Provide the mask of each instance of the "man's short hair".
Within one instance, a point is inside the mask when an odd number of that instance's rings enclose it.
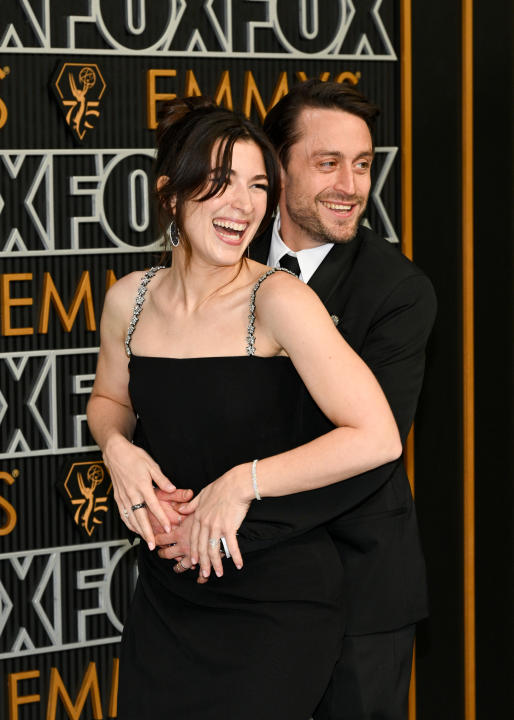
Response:
[[[301,134],[298,125],[298,117],[305,108],[338,109],[360,117],[367,123],[374,146],[375,121],[380,112],[379,108],[352,86],[346,82],[341,83],[333,82],[323,82],[317,79],[312,79],[294,86],[268,113],[263,126],[266,133],[276,150],[283,167],[287,167],[290,147],[300,139]]]

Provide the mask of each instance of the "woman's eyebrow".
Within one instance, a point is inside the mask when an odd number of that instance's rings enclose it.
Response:
[[[258,180],[264,180],[268,181],[268,177],[267,174],[258,174],[251,177],[251,181]],[[236,170],[232,169],[229,171],[229,175],[237,175],[238,174]]]

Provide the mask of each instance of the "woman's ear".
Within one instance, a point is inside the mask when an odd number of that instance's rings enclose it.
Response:
[[[165,185],[169,180],[169,176],[162,175],[157,178],[156,187],[158,192],[160,192]]]
[[[157,178],[156,184],[156,188],[158,193],[162,190],[169,181],[169,177],[165,175],[162,175]],[[176,202],[176,195],[172,195],[168,202],[169,208],[172,212],[175,210]],[[163,205],[167,204],[161,201]]]

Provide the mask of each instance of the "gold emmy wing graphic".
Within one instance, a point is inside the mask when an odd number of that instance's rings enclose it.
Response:
[[[90,537],[98,526],[103,524],[105,514],[108,510],[108,497],[112,488],[112,483],[103,463],[99,461],[73,463],[63,483],[61,491],[67,503],[69,510],[73,512],[73,518],[76,525]]]
[[[78,140],[82,141],[87,131],[93,128],[96,120],[100,115],[100,101],[106,88],[106,84],[97,63],[81,63],[65,62],[58,68],[53,85],[54,90],[65,116],[66,122]]]

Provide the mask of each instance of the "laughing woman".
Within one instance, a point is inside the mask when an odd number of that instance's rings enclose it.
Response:
[[[273,151],[263,134],[244,118],[197,98],[167,103],[158,132],[156,192],[173,243],[172,265],[125,276],[109,290],[103,314],[97,376],[88,409],[89,424],[111,472],[121,516],[133,528],[136,516],[148,543],[140,543],[138,582],[123,636],[120,672],[119,720],[166,718],[209,720],[307,720],[323,693],[338,655],[342,633],[340,608],[343,579],[339,556],[323,527],[242,559],[235,534],[246,515],[259,517],[259,499],[285,496],[335,483],[399,457],[401,447],[394,419],[374,376],[340,336],[315,293],[293,276],[246,259],[245,252],[253,236],[268,222],[278,199],[280,173]],[[196,492],[190,517],[192,555],[205,575],[216,571],[207,584],[198,584],[194,572],[175,574],[155,553],[145,505],[167,523],[155,499],[154,484],[169,490],[169,479]],[[305,387],[336,428],[301,445],[306,436],[297,407]],[[224,538],[233,559],[221,558],[219,538]]]

